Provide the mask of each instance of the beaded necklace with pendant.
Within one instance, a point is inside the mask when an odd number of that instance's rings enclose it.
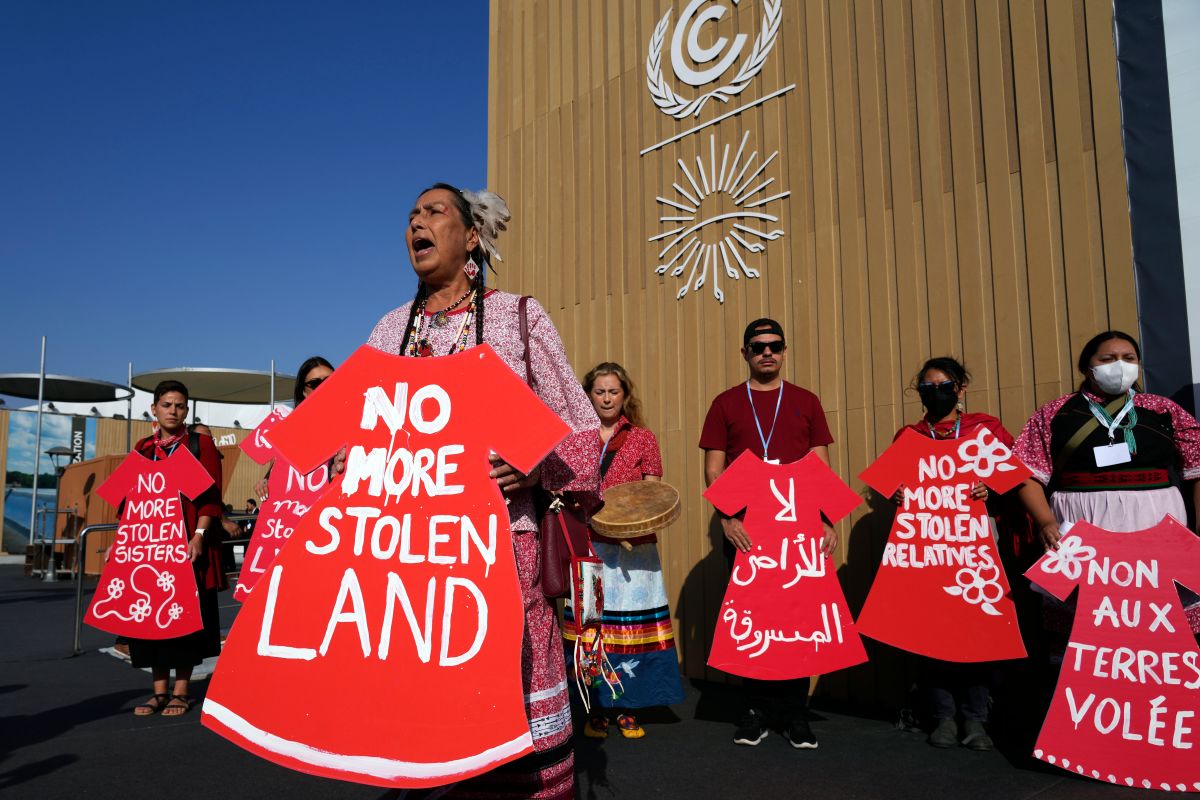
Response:
[[[423,300],[414,317],[409,339],[409,345],[405,355],[413,357],[430,357],[434,356],[432,344],[427,335],[422,335],[425,320],[424,307],[425,301]],[[463,320],[454,341],[446,354],[447,356],[466,349],[470,331],[476,310],[476,300],[473,291],[467,293],[471,296],[471,300],[463,316]]]

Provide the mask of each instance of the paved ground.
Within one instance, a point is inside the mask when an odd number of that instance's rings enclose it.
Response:
[[[133,717],[131,707],[148,694],[148,676],[99,651],[113,638],[85,627],[83,656],[70,657],[73,619],[73,586],[69,583],[47,585],[21,576],[19,566],[0,565],[0,793],[6,800],[92,797],[141,798],[286,797],[290,800],[310,798],[382,798],[396,795],[376,788],[336,782],[295,773],[255,758],[201,727],[195,711],[178,719]],[[640,740],[578,741],[577,764],[580,797],[597,799],[650,797],[725,798],[784,796],[897,799],[955,796],[978,800],[1056,800],[1149,797],[1153,795],[1085,780],[1032,762],[1014,746],[1008,754],[934,750],[917,734],[897,732],[889,721],[842,713],[817,705],[812,726],[822,742],[817,751],[794,751],[780,736],[771,736],[755,749],[731,745],[732,698],[723,686],[689,685],[686,699]],[[237,607],[226,592],[222,612],[231,619]],[[349,713],[372,713],[366,694],[363,706]],[[202,695],[206,684],[197,683],[192,694]]]

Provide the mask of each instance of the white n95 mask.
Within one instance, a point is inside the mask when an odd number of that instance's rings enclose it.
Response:
[[[1100,390],[1109,395],[1118,395],[1127,393],[1137,379],[1140,373],[1140,364],[1123,361],[1116,361],[1095,366],[1091,368],[1094,381]]]

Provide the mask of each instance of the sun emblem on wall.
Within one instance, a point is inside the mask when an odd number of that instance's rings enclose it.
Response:
[[[777,226],[779,215],[770,211],[772,206],[790,195],[790,191],[782,191],[767,169],[779,156],[778,150],[760,159],[757,149],[743,159],[750,134],[747,130],[732,158],[730,145],[726,143],[719,157],[715,135],[710,135],[707,157],[698,154],[693,167],[677,158],[680,175],[672,185],[676,198],[655,197],[663,211],[658,221],[671,227],[651,237],[648,241],[663,244],[658,254],[657,274],[686,279],[677,293],[677,300],[710,284],[716,301],[724,303],[724,293],[720,285],[720,274],[731,280],[760,278],[760,271],[748,264],[746,258],[765,252],[766,244],[784,236],[785,231]]]

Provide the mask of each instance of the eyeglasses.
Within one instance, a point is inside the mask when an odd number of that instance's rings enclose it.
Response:
[[[782,340],[774,340],[776,341],[758,342],[751,342],[747,345],[747,349],[753,354],[757,356],[763,355],[769,348],[773,354],[783,353],[786,349],[786,343]]]
[[[949,380],[936,383],[930,382],[920,382],[917,386],[918,391],[923,391],[932,390],[937,388],[950,387],[955,387],[956,385],[953,380]]]
[[[310,390],[316,390],[327,378],[318,378],[305,381],[303,385]]]

